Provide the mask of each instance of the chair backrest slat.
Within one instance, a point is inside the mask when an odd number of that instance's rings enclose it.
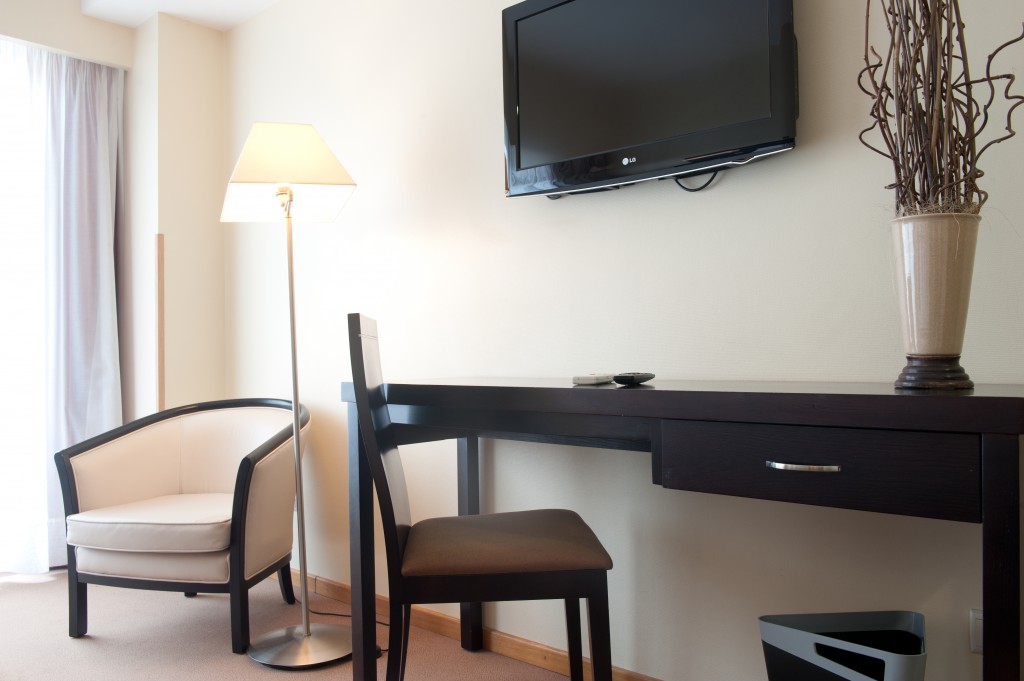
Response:
[[[349,315],[349,340],[353,379],[359,423],[348,425],[360,429],[367,459],[378,498],[388,560],[389,572],[400,570],[401,559],[411,522],[410,508],[404,472],[388,411],[381,368],[376,322],[368,317],[354,313]]]

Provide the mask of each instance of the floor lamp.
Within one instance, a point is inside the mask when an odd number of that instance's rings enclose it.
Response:
[[[272,632],[254,641],[247,650],[251,658],[268,666],[280,668],[300,668],[321,665],[350,657],[352,650],[350,627],[323,623],[310,624],[307,586],[304,502],[302,481],[296,341],[292,236],[292,217],[302,221],[327,222],[334,221],[356,185],[312,125],[283,123],[255,123],[249,135],[228,184],[221,218],[221,222],[255,222],[278,221],[283,216],[286,222],[290,319],[294,457],[302,624]]]

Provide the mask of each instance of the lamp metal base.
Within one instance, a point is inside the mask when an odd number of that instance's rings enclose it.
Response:
[[[250,645],[247,652],[250,658],[267,666],[282,669],[297,669],[314,667],[342,661],[349,658],[352,653],[351,627],[325,623],[311,623],[310,628],[310,635],[306,636],[301,625],[287,627],[262,636]]]

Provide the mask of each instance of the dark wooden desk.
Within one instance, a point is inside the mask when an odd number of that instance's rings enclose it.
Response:
[[[636,388],[568,386],[568,381],[482,379],[428,384],[387,384],[389,410],[399,444],[458,439],[459,513],[479,512],[478,439],[493,438],[652,452],[652,482],[671,488],[978,523],[983,525],[984,680],[1021,681],[1020,531],[1021,437],[1024,432],[1024,386],[981,386],[969,394],[897,394],[891,386],[870,384],[724,383],[658,381]],[[374,550],[372,484],[362,451],[351,384],[344,384],[341,393],[349,405],[349,474],[353,631],[353,671],[356,681],[376,680]],[[463,604],[463,647],[481,646],[479,607]]]

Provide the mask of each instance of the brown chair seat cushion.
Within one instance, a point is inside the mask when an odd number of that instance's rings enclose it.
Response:
[[[415,524],[410,530],[403,558],[402,575],[409,576],[521,573],[595,569],[608,570],[612,568],[612,560],[594,533],[576,512],[559,509],[527,511],[427,519]]]

